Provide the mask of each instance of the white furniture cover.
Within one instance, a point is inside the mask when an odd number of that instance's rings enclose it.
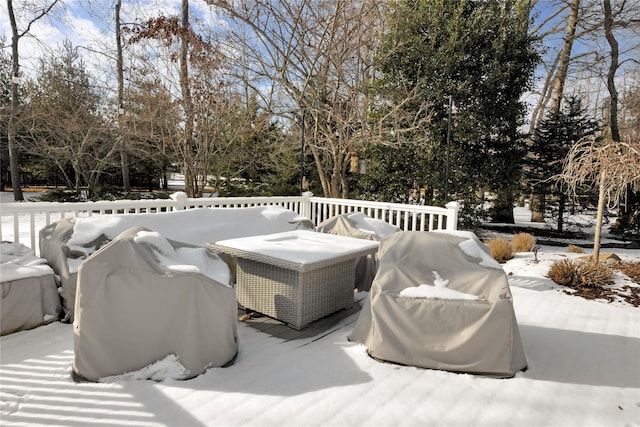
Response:
[[[125,231],[89,257],[79,268],[74,325],[75,358],[73,368],[75,374],[92,381],[142,369],[173,354],[186,369],[185,379],[201,374],[208,368],[222,366],[230,362],[237,353],[237,304],[227,265],[215,254],[203,248],[195,248],[164,239],[159,233],[137,227]]]
[[[63,309],[69,320],[73,321],[76,291],[77,275],[79,267],[88,256],[129,228],[141,226],[160,233],[165,237],[175,241],[203,247],[209,242],[219,240],[308,228],[312,226],[309,220],[290,210],[277,206],[260,206],[244,208],[201,208],[159,213],[99,215],[77,218],[65,218],[49,225],[41,230],[39,236],[40,256],[46,259],[49,264],[60,278]]]
[[[371,357],[405,365],[510,378],[527,365],[513,306],[512,297],[505,272],[490,255],[487,248],[471,232],[459,232],[455,235],[437,232],[400,232],[383,239],[378,252],[379,266],[368,297],[349,340],[365,344]]]
[[[324,221],[317,226],[316,230],[319,232],[356,238],[375,241],[379,241],[383,238],[400,230],[399,228],[381,220],[368,217],[360,212],[353,212],[334,216]],[[356,278],[355,287],[361,291],[369,291],[370,287],[376,272],[377,267],[376,254],[371,254],[357,259],[356,270]]]
[[[46,260],[36,257],[30,248],[20,243],[2,242],[1,247],[0,280],[1,291],[0,314],[0,335],[4,335],[21,330],[34,328],[43,324],[58,320],[62,310],[53,270],[46,264]]]

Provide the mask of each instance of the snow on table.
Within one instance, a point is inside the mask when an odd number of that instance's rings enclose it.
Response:
[[[218,241],[209,246],[213,249],[244,258],[252,258],[275,264],[283,264],[292,269],[302,271],[307,271],[324,265],[334,263],[335,258],[355,258],[377,251],[379,242],[315,232],[306,230],[297,230],[287,232]]]

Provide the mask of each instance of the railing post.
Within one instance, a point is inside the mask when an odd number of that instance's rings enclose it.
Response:
[[[453,231],[457,229],[458,213],[460,206],[459,202],[452,201],[445,205],[448,211],[446,225],[446,229],[449,231]]]
[[[183,210],[186,208],[187,194],[184,192],[177,192],[170,195],[171,199],[175,201],[175,204],[173,208],[174,211],[179,210]]]
[[[313,197],[313,193],[311,192],[303,192],[302,194],[303,198],[301,202],[300,211],[300,215],[309,219],[312,221],[314,220],[311,216],[312,211],[311,206],[311,198]]]

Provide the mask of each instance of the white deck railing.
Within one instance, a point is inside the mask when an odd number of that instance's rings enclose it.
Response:
[[[184,192],[171,194],[171,199],[105,201],[68,203],[56,202],[24,202],[4,203],[0,204],[0,215],[2,227],[0,227],[0,240],[23,243],[38,252],[36,243],[40,229],[60,219],[67,217],[83,217],[95,215],[122,214],[155,213],[197,208],[236,208],[256,206],[277,205],[293,211],[308,218],[316,225],[333,216],[345,213],[360,212],[372,218],[383,220],[406,231],[456,230],[459,204],[451,201],[445,208],[439,207],[366,201],[360,200],[327,198],[307,196],[239,197],[188,198]]]

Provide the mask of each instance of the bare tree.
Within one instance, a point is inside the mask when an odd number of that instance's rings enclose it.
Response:
[[[124,100],[124,79],[122,37],[120,13],[122,4],[122,0],[117,0],[115,7],[115,30],[117,57],[116,61],[117,73],[117,82],[118,88],[117,92],[118,116],[118,133],[117,137],[121,161],[122,175],[124,191],[131,192],[128,155],[126,140],[123,136],[123,115],[125,111]]]
[[[592,79],[599,79],[601,76],[599,68],[604,64],[607,56],[603,44],[604,18],[602,8],[602,0],[546,0],[534,3],[543,3],[545,11],[554,11],[546,19],[540,20],[537,26],[532,28],[532,33],[544,44],[546,53],[543,63],[545,80],[538,93],[539,97],[534,108],[529,127],[530,133],[548,111],[554,111],[568,88],[578,96],[580,84]],[[624,0],[619,11],[637,8],[637,0]],[[574,49],[575,43],[580,43],[580,49]],[[630,24],[618,22],[617,26]],[[623,17],[616,12],[616,19]],[[563,38],[557,39],[561,33]]]
[[[608,112],[607,122],[611,139],[614,143],[620,142],[622,138],[619,123],[619,97],[616,80],[620,68],[625,60],[620,58],[621,50],[615,32],[625,28],[633,28],[637,29],[640,24],[640,5],[624,1],[616,5],[616,9],[612,8],[611,0],[603,0],[604,24],[604,31],[606,40],[609,47],[609,65],[606,76],[607,88],[609,95],[608,108],[604,109]],[[633,214],[631,209],[640,210],[640,192],[634,191],[630,182],[626,189],[626,201],[624,210],[620,210],[618,221],[622,223],[628,223],[630,218]],[[629,59],[637,64],[637,59]],[[628,17],[625,19],[625,12]]]
[[[171,94],[182,111],[176,136],[177,142],[168,145],[179,161],[184,174],[186,192],[192,197],[201,197],[210,177],[210,173],[215,165],[225,161],[221,158],[229,155],[229,146],[234,144],[239,134],[237,115],[233,112],[242,106],[241,100],[220,69],[222,61],[214,39],[202,31],[196,31],[189,15],[189,4],[187,0],[182,1],[181,16],[151,18],[146,22],[130,28],[132,35],[129,42],[138,43],[144,40],[160,42],[156,47],[156,55],[161,49],[165,49],[162,55],[157,56],[169,58],[171,64],[166,64],[168,72],[164,77],[166,83],[178,88]]]
[[[538,100],[533,111],[528,131],[533,132],[537,124],[545,115],[548,111],[552,113],[558,111],[563,98],[567,81],[570,77],[570,66],[582,58],[595,56],[593,51],[581,52],[573,56],[573,47],[576,41],[593,34],[602,28],[602,21],[596,9],[597,4],[592,0],[563,0],[553,4],[544,2],[547,9],[555,8],[555,12],[537,26],[533,28],[532,33],[540,40],[545,42],[551,55],[544,63],[547,69],[545,81],[540,91]],[[553,48],[549,39],[560,33],[564,34],[558,51]],[[564,26],[564,30],[560,27]]]
[[[182,98],[182,104],[184,112],[184,126],[183,141],[181,145],[184,162],[183,163],[183,172],[185,176],[186,192],[193,197],[200,196],[202,191],[200,187],[202,183],[198,181],[196,165],[194,163],[194,135],[195,117],[193,101],[191,95],[189,68],[189,44],[191,40],[189,36],[189,4],[188,0],[182,0],[181,7],[181,25],[178,33],[180,42],[179,64],[180,68],[179,79]]]
[[[614,18],[610,0],[603,0],[604,20],[604,27],[605,37],[610,48],[610,60],[607,75],[607,87],[609,94],[609,114],[608,121],[612,142],[619,142],[621,138],[618,123],[618,92],[616,86],[615,80],[619,65],[619,45],[614,33]]]
[[[605,143],[601,143],[594,139],[587,139],[573,145],[565,161],[562,175],[562,179],[567,183],[570,190],[574,195],[580,186],[598,187],[598,207],[596,221],[596,229],[594,240],[593,262],[598,263],[604,210],[607,202],[611,208],[618,203],[626,190],[627,185],[640,182],[640,142],[636,140],[623,142],[610,140]]]
[[[567,19],[565,35],[563,39],[562,48],[556,57],[549,73],[547,77],[543,91],[535,110],[534,110],[530,124],[530,131],[531,133],[545,112],[547,103],[551,100],[551,105],[548,112],[549,116],[553,117],[560,111],[561,103],[563,98],[565,85],[571,60],[571,54],[573,45],[576,38],[576,30],[580,13],[580,0],[571,0],[567,5],[569,12]],[[533,194],[531,194],[530,205],[532,212],[532,220],[538,222],[543,222],[544,220],[546,206],[545,195],[535,191],[535,188]]]
[[[626,0],[612,4],[609,0],[564,0],[553,3],[556,12],[550,16],[548,21],[543,21],[535,30],[542,41],[562,32],[563,38],[556,55],[551,57],[547,63],[548,73],[530,122],[530,131],[534,129],[545,114],[553,114],[557,109],[564,93],[570,90],[573,94],[585,100],[595,116],[602,117],[608,132],[614,140],[619,140],[623,137],[618,130],[618,92],[616,86],[619,82],[621,72],[625,72],[638,64],[637,52],[640,47],[637,41],[637,37],[640,21],[640,3],[635,0]],[[542,219],[544,211],[544,204],[540,197],[532,196],[531,205],[535,218]],[[572,47],[579,40],[580,48],[576,53]],[[619,39],[624,41],[621,47],[616,39],[616,32]],[[564,32],[558,25],[565,24]],[[550,7],[549,3],[545,2],[545,6]],[[555,25],[550,24],[555,19]],[[553,47],[548,50],[554,52]],[[604,108],[602,100],[606,102]]]
[[[18,85],[20,78],[19,53],[19,42],[21,38],[28,34],[33,24],[47,15],[58,2],[58,0],[53,0],[49,2],[40,2],[36,1],[22,2],[20,12],[29,16],[24,29],[20,30],[18,26],[12,0],[7,0],[7,8],[12,32],[11,49],[12,66],[11,75],[11,107],[8,126],[8,145],[10,160],[10,168],[13,191],[15,201],[23,201],[24,199],[21,188],[20,170],[19,161],[19,149],[16,140],[16,133],[20,104],[19,89]]]
[[[42,59],[37,81],[29,89],[29,101],[25,106],[20,122],[28,135],[20,144],[31,153],[53,163],[65,178],[68,188],[88,187],[90,192],[96,186],[103,175],[116,164],[117,144],[111,143],[113,136],[111,126],[103,115],[103,94],[97,90],[97,86],[77,51],[69,42],[65,42],[63,48]]]
[[[564,91],[564,87],[568,72],[572,49],[576,34],[576,30],[579,14],[580,0],[572,0],[569,4],[570,10],[567,22],[567,28],[559,58],[559,66],[553,82],[553,92],[550,110],[551,114],[557,113],[559,110]]]
[[[616,86],[616,75],[620,66],[620,51],[618,42],[614,33],[616,26],[616,18],[620,17],[626,6],[626,0],[620,3],[617,10],[612,10],[611,0],[603,0],[604,21],[603,25],[605,37],[609,47],[609,65],[606,77],[609,96],[607,124],[609,131],[607,142],[603,144],[598,144],[592,140],[576,144],[568,154],[563,171],[563,177],[574,192],[578,185],[594,181],[598,186],[598,205],[596,221],[596,232],[594,238],[593,262],[598,263],[603,217],[606,202],[608,199],[610,207],[617,205],[622,196],[627,192],[629,186],[640,181],[640,142],[629,137],[628,141],[622,142],[618,122],[618,92]],[[629,25],[629,21],[625,22],[618,19],[617,26]]]
[[[399,103],[374,98],[371,89],[377,76],[374,60],[378,50],[379,36],[382,30],[385,2],[370,0],[355,2],[347,0],[305,0],[294,2],[279,0],[268,2],[249,0],[236,1],[208,0],[233,21],[228,52],[238,51],[237,60],[242,70],[238,74],[246,77],[256,94],[262,94],[262,106],[277,115],[285,116],[303,132],[301,149],[307,148],[313,157],[324,195],[328,197],[347,197],[349,192],[347,177],[351,158],[369,142],[399,140],[411,130],[415,131],[428,117],[425,107],[398,127],[399,106],[416,95],[409,92]]]
[[[124,137],[128,142],[127,146],[132,164],[145,169],[149,182],[149,187],[160,178],[162,188],[167,189],[167,170],[170,165],[178,160],[174,155],[173,143],[179,139],[179,125],[181,114],[180,109],[161,79],[153,76],[154,69],[139,67],[144,63],[138,63],[140,74],[132,77],[132,81],[124,95],[128,106],[126,113],[122,118]]]

